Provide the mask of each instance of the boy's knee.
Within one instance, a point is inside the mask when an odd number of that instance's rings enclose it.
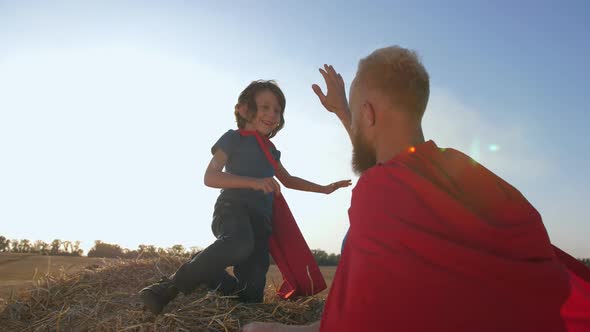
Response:
[[[249,237],[244,237],[237,239],[228,239],[228,245],[229,243],[228,249],[233,257],[236,264],[247,259],[251,256],[254,250],[254,242],[253,238]]]

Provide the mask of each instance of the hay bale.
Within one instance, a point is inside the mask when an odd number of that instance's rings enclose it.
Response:
[[[275,285],[268,285],[264,304],[241,304],[235,297],[218,295],[201,288],[187,296],[181,295],[166,307],[163,313],[157,316],[144,310],[136,294],[141,288],[158,280],[161,275],[169,275],[183,263],[183,259],[171,257],[161,257],[157,259],[143,260],[122,260],[111,262],[105,262],[104,266],[91,266],[82,271],[72,275],[44,276],[34,288],[23,292],[13,299],[9,299],[0,317],[0,331],[237,331],[244,325],[252,321],[274,321],[289,324],[305,324],[319,319],[325,301],[320,297],[309,297],[291,301],[285,301],[275,297]]]

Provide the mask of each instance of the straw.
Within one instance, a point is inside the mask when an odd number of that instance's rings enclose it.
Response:
[[[0,331],[237,331],[244,325],[252,321],[275,322],[290,324],[305,324],[316,321],[320,318],[325,300],[320,296],[308,297],[285,301],[275,295],[276,285],[270,284],[265,291],[265,302],[260,304],[246,304],[239,302],[235,296],[222,296],[203,287],[188,295],[180,295],[165,308],[164,312],[157,316],[144,310],[137,294],[140,289],[159,280],[162,275],[170,275],[185,261],[182,257],[162,256],[154,259],[118,260],[107,262],[102,266],[93,265],[80,272],[69,275],[63,273],[59,276],[45,275],[37,282],[35,287],[25,291],[9,299],[0,315]]]

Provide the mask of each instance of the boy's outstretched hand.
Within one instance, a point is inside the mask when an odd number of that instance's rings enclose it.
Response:
[[[330,194],[334,192],[334,191],[338,189],[347,187],[351,185],[352,184],[351,180],[340,180],[342,181],[335,182],[328,185],[324,186],[324,193],[326,194]]]

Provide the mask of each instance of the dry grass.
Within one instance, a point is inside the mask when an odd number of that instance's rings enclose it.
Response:
[[[113,259],[107,259],[87,257],[53,256],[34,254],[12,253],[0,253],[0,312],[2,308],[2,299],[10,297],[10,293],[32,287],[36,278],[39,278],[47,274],[58,276],[64,273],[69,274],[79,272],[89,265],[96,264],[102,265]]]
[[[265,304],[242,304],[232,297],[223,297],[209,293],[204,289],[200,289],[188,296],[180,295],[177,299],[167,306],[163,314],[156,316],[143,310],[136,293],[143,287],[158,280],[161,275],[169,275],[185,260],[171,257],[162,257],[154,260],[121,260],[106,262],[101,266],[95,265],[73,274],[45,275],[38,279],[35,286],[8,300],[6,307],[0,315],[0,331],[7,331],[236,331],[245,324],[251,321],[275,321],[291,324],[302,324],[317,320],[320,316],[324,301],[322,296],[303,298],[293,301],[286,301],[275,298],[272,280],[266,291]]]

